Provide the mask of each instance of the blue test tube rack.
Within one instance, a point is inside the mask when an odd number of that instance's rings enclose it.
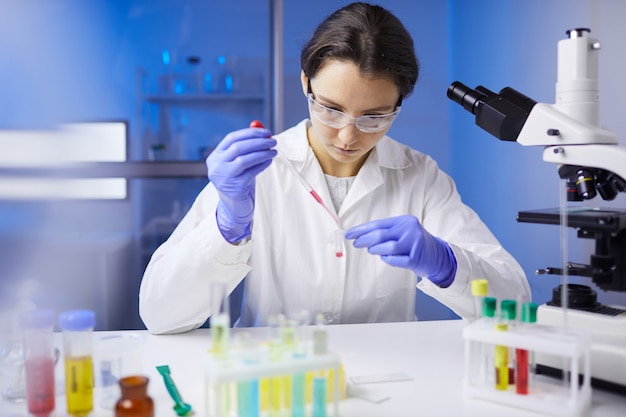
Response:
[[[210,353],[206,363],[205,380],[206,417],[270,417],[286,415],[305,417],[339,417],[339,401],[341,397],[340,362],[339,357],[333,354],[311,355],[301,356],[289,354],[282,355],[279,360],[272,360],[269,349],[260,348],[255,360],[251,362],[249,351],[232,349],[226,356],[217,356]],[[263,401],[261,397],[264,389],[275,389],[271,382],[277,380],[281,384],[280,393],[270,393],[270,403],[276,395],[282,396],[280,405],[270,404],[266,408],[262,406]],[[290,395],[295,390],[301,390],[304,386],[316,392],[304,393],[307,397],[312,399],[309,404],[306,400],[297,405]],[[319,383],[332,385],[331,395],[326,396],[327,391],[324,386],[321,390]],[[316,375],[311,384],[306,382],[305,375]],[[246,398],[242,398],[242,387],[246,387],[245,394]],[[263,387],[263,381],[269,381],[269,386]],[[319,398],[320,392],[323,397]]]
[[[534,324],[530,326],[525,326],[519,323],[511,325],[506,331],[495,330],[495,320],[486,318],[482,318],[466,326],[463,331],[465,352],[464,373],[464,393],[467,398],[480,399],[529,410],[543,414],[560,417],[577,417],[587,415],[591,404],[590,360],[591,334],[587,332],[559,327]],[[554,358],[571,372],[572,377],[564,381],[541,375],[532,375],[528,393],[523,395],[517,393],[514,383],[504,390],[496,388],[494,357],[496,346],[509,348],[512,353],[518,348],[528,351],[535,358],[545,357]],[[582,380],[579,385],[579,374]]]

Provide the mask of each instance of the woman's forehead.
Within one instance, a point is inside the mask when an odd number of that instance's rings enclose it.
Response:
[[[377,107],[384,106],[394,106],[399,96],[399,90],[392,78],[383,74],[363,74],[355,63],[349,61],[331,60],[321,67],[310,81],[316,98],[322,98],[337,104],[342,104],[346,100],[356,100],[367,106]]]

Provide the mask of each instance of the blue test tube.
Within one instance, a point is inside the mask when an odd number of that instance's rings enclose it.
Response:
[[[319,375],[318,373],[313,379],[313,396],[312,413],[313,417],[326,417],[327,415],[326,409],[327,405],[327,382],[326,378],[323,374]]]
[[[237,382],[237,397],[238,417],[259,417],[259,403],[258,380],[250,380],[252,381]]]
[[[306,413],[306,372],[299,372],[293,375],[292,382],[292,417],[305,417]],[[297,328],[295,344],[293,355],[294,359],[301,359],[305,360],[307,356],[307,346],[308,342],[305,328],[310,322],[310,315],[308,311],[302,310],[296,314],[295,320]]]
[[[259,379],[252,379],[248,381],[242,381],[237,383],[237,397],[238,417],[258,417],[260,413],[259,392]],[[244,365],[255,366],[260,362],[260,355],[257,347],[249,333],[241,332],[238,336],[243,352],[243,361]]]

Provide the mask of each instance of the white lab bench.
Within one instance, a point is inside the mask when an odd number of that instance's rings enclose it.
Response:
[[[390,397],[378,404],[358,398],[350,397],[340,402],[339,411],[341,417],[395,416],[426,416],[527,417],[540,415],[531,412],[489,402],[465,398],[463,390],[464,362],[464,342],[461,334],[466,323],[459,320],[398,323],[345,325],[327,326],[329,349],[342,359],[348,383],[352,376],[398,374],[407,374],[412,380],[359,385],[374,394]],[[156,336],[136,331],[145,337],[142,348],[142,368],[150,378],[149,393],[155,402],[155,417],[175,417],[173,403],[155,366],[169,365],[172,377],[184,401],[192,405],[196,417],[203,417],[205,413],[203,362],[211,346],[210,329],[199,329],[185,334]],[[590,416],[623,416],[626,405],[626,397],[594,388]],[[27,416],[25,404],[17,405],[1,402],[3,408],[0,416]],[[245,330],[262,339],[266,337],[268,330],[264,328],[232,329],[232,335]],[[65,415],[65,399],[59,395],[53,417]],[[96,406],[90,416],[114,416],[113,411],[100,408]],[[98,332],[98,335],[117,332]]]

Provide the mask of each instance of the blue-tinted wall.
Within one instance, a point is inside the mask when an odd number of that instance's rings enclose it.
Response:
[[[591,36],[600,40],[600,122],[622,138],[626,137],[626,125],[620,100],[626,92],[626,84],[622,76],[626,59],[624,41],[626,33],[622,22],[626,12],[626,3],[616,0],[590,1],[540,1],[483,1],[451,1],[449,25],[450,40],[449,61],[450,81],[459,80],[472,88],[482,85],[493,91],[510,86],[539,102],[554,103],[557,72],[557,42],[566,37],[566,30],[581,27],[591,28]],[[561,283],[558,276],[536,276],[534,271],[540,268],[561,266],[559,227],[515,222],[517,211],[559,207],[561,186],[556,165],[542,162],[542,147],[523,147],[519,144],[499,141],[474,125],[474,116],[454,104],[450,104],[450,169],[465,202],[475,209],[509,251],[518,259],[528,276],[535,301],[543,303],[551,297],[552,288]],[[592,245],[589,241],[576,238],[574,231],[570,228],[568,243],[569,261],[588,263]],[[605,202],[599,198],[583,203],[588,206],[626,207],[626,197],[622,193],[614,202]],[[599,291],[599,298],[607,303],[626,304],[626,294]],[[570,282],[591,284],[591,280],[570,278]]]
[[[588,26],[603,45],[600,57],[601,121],[623,138],[626,134],[626,120],[619,100],[626,95],[626,84],[620,76],[625,66],[623,18],[626,14],[626,3],[619,0],[436,1],[383,0],[379,3],[397,14],[414,37],[416,50],[421,63],[421,77],[413,95],[403,103],[402,114],[389,133],[395,138],[433,156],[444,170],[453,176],[465,202],[475,209],[509,251],[520,261],[530,280],[536,302],[546,302],[558,278],[534,276],[534,269],[560,264],[558,227],[516,223],[515,216],[520,210],[558,206],[559,188],[556,167],[542,161],[541,150],[498,141],[474,125],[473,117],[446,98],[446,88],[457,79],[470,86],[483,85],[495,91],[509,85],[538,101],[553,103],[556,77],[556,45],[570,27]],[[184,55],[199,54],[208,62],[219,55],[257,60],[265,72],[269,66],[269,1],[165,0],[86,1],[78,0],[0,0],[0,129],[49,127],[60,121],[128,119],[131,127],[131,158],[138,159],[145,157],[144,126],[139,120],[159,118],[141,105],[137,70],[140,66],[152,74],[163,70],[161,52],[165,49]],[[347,2],[335,0],[308,2],[284,0],[284,126],[290,126],[308,115],[300,86],[299,49],[321,19]],[[135,185],[130,201],[93,203],[85,202],[66,207],[83,232],[137,232],[143,225],[141,205],[168,214],[172,207],[168,199],[142,201],[142,187]],[[201,133],[209,143],[245,121],[213,115],[199,123]],[[420,296],[418,314],[422,319],[452,317],[448,310],[425,296]],[[586,262],[590,248],[572,237],[569,246],[575,261]],[[607,301],[626,305],[625,294],[600,294]],[[4,224],[17,224],[8,219],[14,207],[1,206]],[[263,88],[269,94],[269,73],[265,73]],[[610,205],[624,208],[624,195]],[[24,221],[25,229],[35,223]]]

